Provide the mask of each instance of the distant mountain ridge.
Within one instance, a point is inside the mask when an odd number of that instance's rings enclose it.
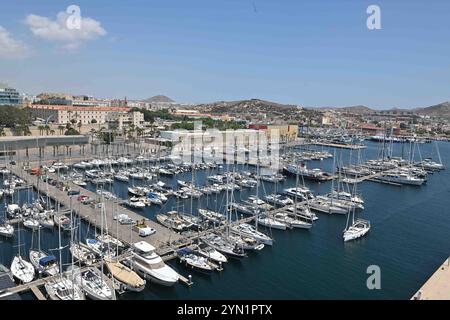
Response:
[[[362,105],[353,106],[345,107],[318,107],[312,109],[323,110],[334,110],[344,112],[349,112],[359,114],[367,114],[379,112],[391,112],[395,111],[402,112],[411,112],[417,115],[423,115],[433,117],[440,117],[450,119],[450,102],[446,101],[432,106],[427,107],[411,108],[398,108],[396,107],[388,109],[373,109],[369,107]]]
[[[157,95],[150,98],[144,100],[145,102],[152,103],[171,103],[175,102],[175,101],[168,97],[164,95]]]
[[[258,99],[246,99],[248,100],[226,101],[219,101],[211,103],[199,104],[195,106],[197,108],[207,113],[219,114],[226,113],[234,114],[245,113],[265,113],[282,114],[287,113],[294,110],[298,110],[298,106],[286,104],[282,104],[270,101]]]
[[[415,113],[432,117],[440,117],[450,119],[450,102],[448,101],[435,105],[423,108],[417,108],[413,110]]]

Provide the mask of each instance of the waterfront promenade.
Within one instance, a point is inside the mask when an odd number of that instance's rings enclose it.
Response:
[[[437,270],[425,283],[416,293],[410,300],[450,300],[450,258],[447,258],[441,266]]]

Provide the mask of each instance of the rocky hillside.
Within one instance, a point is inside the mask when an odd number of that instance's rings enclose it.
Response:
[[[263,114],[283,115],[288,114],[294,111],[297,112],[299,108],[295,105],[291,105],[281,104],[269,101],[257,99],[249,99],[251,100],[228,101],[222,101],[211,103],[197,105],[196,108],[205,113],[217,114],[221,114],[225,113],[230,114],[258,114],[265,113]]]
[[[157,95],[150,98],[144,100],[145,102],[154,103],[171,103],[175,102],[175,101],[168,97],[163,95]]]
[[[422,115],[426,115],[432,117],[440,117],[448,119],[450,119],[450,103],[449,101],[428,107],[415,109],[415,113]]]

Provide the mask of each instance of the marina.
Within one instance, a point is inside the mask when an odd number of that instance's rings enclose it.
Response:
[[[397,180],[402,187],[402,192],[422,192],[429,187],[435,177],[446,174],[446,168],[437,166],[431,160],[406,162],[392,167],[392,159],[373,161],[379,146],[368,143],[368,150],[373,152],[368,160],[359,161],[362,157],[350,154],[361,150],[335,151],[332,147],[326,154],[316,149],[319,159],[301,160],[310,162],[310,167],[322,167],[332,174],[332,178],[321,181],[307,179],[301,170],[284,177],[263,180],[258,174],[258,167],[244,163],[227,166],[214,164],[172,165],[164,160],[148,161],[144,158],[116,157],[108,162],[92,164],[92,159],[77,160],[61,159],[55,164],[47,163],[40,175],[18,163],[14,165],[7,164],[6,169],[17,179],[22,179],[26,188],[21,187],[15,192],[28,198],[45,197],[55,204],[54,208],[69,217],[72,223],[79,217],[81,229],[87,228],[92,237],[93,232],[104,241],[112,241],[108,253],[102,249],[96,255],[101,258],[92,264],[92,270],[101,270],[109,264],[117,272],[120,268],[131,275],[120,279],[132,279],[131,271],[137,267],[130,258],[135,244],[144,241],[177,273],[177,280],[188,286],[176,286],[176,292],[201,297],[198,287],[205,289],[211,279],[216,279],[214,286],[221,286],[223,277],[229,278],[236,268],[244,270],[267,255],[271,257],[285,246],[286,240],[292,237],[303,241],[314,241],[315,235],[327,233],[333,245],[347,243],[359,251],[376,239],[380,221],[371,214],[372,207],[371,190],[379,190],[380,196],[386,188],[390,190],[392,181],[385,181],[381,184],[372,184],[373,180],[394,172],[407,170],[407,174],[417,176],[424,173],[415,169],[428,168],[427,182],[425,186],[411,185],[407,180]],[[125,290],[112,281],[111,285],[119,298],[131,298],[141,295],[148,297],[168,297],[175,292],[149,280],[146,286],[133,290]],[[42,289],[56,276],[49,276],[9,289],[8,293],[13,294],[31,290],[37,299],[49,299]],[[345,175],[334,168],[348,156],[351,167],[363,174],[368,165],[379,170],[363,175]],[[229,256],[227,262],[214,260],[207,254],[211,249]],[[127,203],[133,199],[143,202],[143,208],[132,207]],[[23,220],[16,217],[8,222],[16,228]],[[24,229],[22,231],[29,246],[31,229]],[[130,179],[109,179],[119,172]],[[332,222],[334,234],[324,230]],[[34,168],[40,163],[27,162],[27,167]],[[358,183],[348,183],[349,176],[358,179]],[[111,254],[112,262],[100,262]],[[96,249],[88,244],[87,253]],[[70,253],[63,264],[69,265]],[[54,238],[47,229],[45,236]],[[127,249],[118,249],[121,242]],[[99,279],[103,276],[103,271],[98,271]],[[192,287],[193,294],[184,290]],[[145,279],[145,271],[138,275]],[[286,160],[292,162],[294,158],[290,156]],[[237,208],[227,212],[228,207]],[[63,234],[66,238],[74,235]],[[447,146],[440,144],[445,151]]]

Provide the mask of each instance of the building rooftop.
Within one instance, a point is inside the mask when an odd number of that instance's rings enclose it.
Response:
[[[117,107],[113,106],[109,107],[101,106],[82,106],[60,105],[32,105],[28,108],[35,109],[40,109],[66,111],[127,111],[127,112],[131,110],[131,108],[127,107]]]

